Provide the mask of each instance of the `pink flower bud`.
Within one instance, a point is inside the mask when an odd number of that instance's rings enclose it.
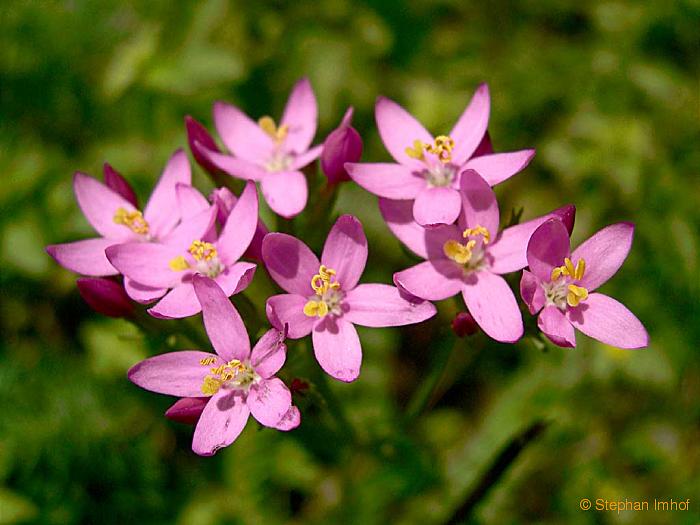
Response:
[[[452,329],[458,337],[463,337],[475,334],[480,328],[470,313],[466,312],[458,312],[452,322]]]
[[[488,130],[487,130],[482,138],[480,143],[472,155],[472,157],[477,157],[494,153],[494,152],[490,137]]]
[[[178,422],[192,425],[196,424],[207,403],[209,398],[203,397],[201,398],[198,397],[194,398],[183,398],[174,403],[165,413],[166,418]]]
[[[358,132],[351,126],[351,122],[353,114],[353,109],[351,106],[347,111],[339,127],[332,131],[325,140],[320,160],[322,169],[328,179],[330,185],[345,181],[349,181],[350,177],[344,167],[345,162],[358,162],[361,156],[363,147],[362,140]]]
[[[203,155],[200,152],[195,143],[196,142],[213,151],[221,152],[215,141],[204,126],[196,120],[190,116],[186,116],[185,120],[188,142],[191,151],[196,161],[203,169],[211,174],[221,171]]]
[[[97,312],[110,317],[127,317],[133,314],[134,307],[121,284],[113,280],[105,278],[79,278],[76,282],[79,292],[88,305]]]
[[[107,186],[131,203],[134,207],[138,208],[137,197],[133,189],[123,176],[112,167],[109,163],[105,162],[103,166],[104,179],[106,186]]]

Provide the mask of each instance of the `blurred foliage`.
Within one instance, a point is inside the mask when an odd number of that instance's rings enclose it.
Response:
[[[529,0],[520,1],[398,0],[205,1],[9,0],[0,3],[0,166],[5,182],[0,188],[0,278],[2,346],[0,356],[0,523],[174,523],[186,525],[268,523],[440,523],[449,517],[508,439],[539,418],[551,422],[544,436],[529,447],[476,509],[475,523],[697,523],[700,506],[700,344],[698,258],[700,171],[700,4],[695,0],[669,2]],[[649,328],[652,344],[646,351],[619,351],[580,337],[576,351],[522,342],[514,346],[494,345],[478,335],[460,343],[450,361],[453,382],[429,414],[408,423],[402,415],[408,400],[446,342],[443,334],[455,305],[442,305],[440,317],[419,327],[361,331],[366,362],[359,382],[329,386],[347,410],[357,441],[339,432],[314,387],[297,399],[305,418],[301,428],[287,435],[250,424],[236,444],[213,458],[197,458],[189,449],[192,429],[162,418],[170,400],[138,390],[125,379],[125,369],[144,356],[183,346],[182,336],[142,333],[126,323],[98,317],[79,298],[72,275],[52,263],[42,247],[91,235],[71,193],[71,173],[78,169],[98,176],[103,161],[113,163],[145,196],[173,149],[186,145],[182,118],[188,113],[211,126],[211,105],[220,98],[239,105],[252,115],[279,114],[293,81],[309,75],[320,103],[320,139],[338,123],[347,104],[356,107],[355,124],[365,139],[365,159],[387,159],[373,124],[373,99],[381,93],[401,102],[435,132],[448,130],[481,80],[489,82],[493,99],[490,132],[498,151],[536,146],[538,153],[528,170],[497,188],[503,213],[522,205],[527,219],[570,201],[578,206],[575,244],[611,221],[630,220],[637,224],[636,240],[625,266],[603,290],[627,304]],[[365,280],[385,281],[412,262],[381,221],[374,198],[352,185],[344,185],[335,211],[356,213],[366,225],[371,257]],[[616,499],[691,498],[691,511],[684,513],[584,513],[578,507],[583,497]],[[313,368],[305,345],[293,346],[285,380]],[[249,294],[259,307],[272,288],[263,281]],[[201,189],[212,187],[200,170],[195,181]]]

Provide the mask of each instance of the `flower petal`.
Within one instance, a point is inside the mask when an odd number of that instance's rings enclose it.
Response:
[[[207,208],[193,216],[184,219],[169,233],[160,239],[162,243],[178,248],[184,253],[191,245],[193,241],[205,239],[210,232],[214,231],[214,225],[218,211],[216,206],[207,206]]]
[[[250,354],[250,343],[246,329],[242,319],[233,305],[221,289],[212,279],[196,274],[193,278],[194,291],[201,305],[205,329],[214,348],[221,357],[228,361],[235,359],[242,361],[248,358]]]
[[[74,176],[73,182],[74,192],[79,205],[87,220],[100,235],[119,241],[124,241],[135,238],[136,235],[127,227],[114,222],[114,214],[120,207],[130,212],[135,210],[132,204],[117,193],[95,179],[77,171]]]
[[[278,330],[284,330],[285,326],[288,326],[288,337],[294,339],[298,339],[310,334],[317,318],[308,316],[304,314],[303,309],[308,300],[307,297],[294,294],[282,294],[269,297],[266,303],[266,311],[268,319],[272,325]]]
[[[176,188],[177,183],[191,185],[191,168],[187,156],[183,150],[178,149],[169,160],[144,209],[143,215],[149,225],[149,232],[151,236],[158,238],[167,234],[173,229],[180,219]]]
[[[459,192],[449,187],[434,187],[430,188],[424,188],[417,196],[414,202],[413,209],[413,214],[416,221],[419,225],[427,227],[444,224],[453,224],[457,219],[461,210],[461,201]]]
[[[349,292],[346,297],[344,303],[350,309],[342,316],[346,321],[363,326],[373,327],[402,326],[421,322],[435,315],[437,309],[429,302],[411,302],[404,298],[396,287],[383,284],[361,284]]]
[[[293,157],[292,162],[290,168],[293,170],[300,170],[308,165],[314,161],[320,156],[323,149],[323,145],[318,145],[300,154]]]
[[[413,201],[407,200],[392,200],[380,198],[379,203],[380,211],[384,220],[391,231],[406,247],[420,257],[427,259],[428,255],[426,247],[425,238],[426,229],[416,223],[413,217]]]
[[[285,332],[275,329],[270,329],[259,339],[252,351],[251,356],[251,363],[256,373],[265,379],[270,378],[280,370],[286,359],[286,353],[287,349],[284,343]]]
[[[196,426],[193,437],[192,450],[197,454],[203,456],[210,456],[214,454],[220,449],[230,445],[239,436],[246,424],[250,412],[241,392],[221,388],[209,401],[203,411]]]
[[[189,317],[195,315],[201,311],[201,306],[195,294],[191,279],[177,285],[173,288],[154,306],[146,311],[154,317],[161,319],[177,319]]]
[[[405,270],[394,274],[394,281],[397,286],[416,297],[433,301],[442,300],[453,296],[459,293],[463,285],[461,268],[451,261],[444,259],[437,259],[423,262]]]
[[[488,86],[485,84],[480,84],[470,102],[451,131],[449,136],[454,140],[455,144],[452,154],[452,162],[456,165],[461,166],[465,161],[471,157],[478,146],[481,142],[487,130],[490,112],[490,98]]]
[[[193,147],[196,152],[217,168],[236,178],[247,180],[259,181],[268,174],[267,170],[260,165],[245,159],[235,157],[211,150],[207,148],[199,142],[195,142]]]
[[[567,347],[576,348],[576,343],[574,328],[561,310],[554,306],[546,306],[538,317],[538,326],[543,333],[555,344],[561,347]]]
[[[270,427],[275,427],[280,420],[285,416],[291,407],[292,397],[288,387],[278,378],[274,377],[270,379],[265,379],[254,385],[250,388],[247,399],[247,404],[253,416],[260,424]]]
[[[359,185],[371,193],[383,197],[393,199],[415,199],[420,192],[428,186],[424,178],[416,174],[409,168],[400,164],[388,163],[346,163],[345,167],[350,177]]]
[[[46,247],[47,253],[53,257],[60,265],[69,270],[83,275],[92,276],[105,276],[116,275],[120,272],[110,263],[105,254],[105,249],[119,241],[102,238],[94,238],[69,243],[50,245]]]
[[[574,265],[580,259],[584,259],[586,266],[584,277],[580,281],[580,286],[586,287],[590,292],[603,284],[615,274],[624,262],[631,248],[634,232],[634,224],[627,222],[607,226],[596,233],[573,251],[572,258]]]
[[[518,305],[511,289],[503,278],[487,271],[482,271],[471,275],[462,288],[462,292],[465,303],[473,317],[485,333],[494,339],[501,342],[512,343],[520,339],[523,333],[523,326],[522,319]]]
[[[460,186],[462,198],[462,204],[467,226],[471,228],[478,226],[484,226],[490,233],[492,238],[496,237],[499,225],[499,212],[498,205],[495,194],[487,182],[476,172],[468,170],[462,173]]]
[[[545,298],[544,291],[538,278],[532,273],[526,270],[523,270],[520,285],[521,296],[527,305],[531,314],[534,315],[545,305]]]
[[[284,431],[288,431],[298,427],[301,421],[301,417],[299,409],[295,406],[291,406],[288,411],[282,419],[276,424],[274,428],[278,430]]]
[[[356,286],[364,270],[368,254],[367,240],[361,223],[357,218],[351,215],[342,215],[335,223],[331,229],[324,245],[321,261],[327,267],[336,271],[336,278],[343,290],[348,291]]]
[[[220,358],[210,353],[192,350],[167,353],[152,357],[142,361],[130,368],[128,372],[128,379],[140,387],[153,392],[181,397],[197,397],[203,395],[201,389],[204,378],[209,372],[210,366],[203,366],[200,361],[204,359],[215,358],[222,364]]]
[[[479,173],[481,177],[485,179],[491,187],[502,182],[521,171],[528,165],[535,154],[535,149],[519,150],[521,151],[498,153],[485,155],[471,159],[464,165],[464,169],[470,169]]]
[[[260,126],[238,108],[225,102],[217,101],[214,105],[213,114],[216,130],[227,148],[236,157],[254,163],[259,163],[268,157],[274,149],[274,144],[271,138],[262,130]],[[221,168],[216,162],[214,164]]]
[[[255,183],[248,181],[241,195],[229,215],[216,243],[220,260],[226,265],[232,264],[240,258],[249,246],[257,227],[258,221],[258,197]]]
[[[494,273],[501,274],[517,271],[528,265],[527,254],[527,246],[532,235],[539,226],[548,220],[562,218],[570,221],[573,226],[574,206],[570,205],[558,209],[548,214],[504,229],[493,244],[488,246],[488,252],[492,258],[490,270]]]
[[[183,183],[178,183],[176,186],[176,193],[180,215],[183,221],[189,219],[210,208],[210,204],[204,196],[194,187]]]
[[[128,296],[135,301],[141,304],[148,304],[164,296],[168,292],[168,288],[162,288],[150,287],[137,282],[125,276],[124,281],[124,287]]]
[[[179,283],[186,272],[170,270],[169,264],[172,259],[182,255],[183,250],[179,247],[155,243],[127,243],[108,247],[105,252],[111,264],[124,275],[144,285],[156,288],[170,288]]]
[[[279,125],[288,125],[288,132],[283,144],[285,150],[300,153],[308,150],[316,131],[317,121],[317,102],[311,84],[306,77],[296,83],[287,102]]]
[[[643,348],[649,345],[649,338],[646,330],[637,317],[621,303],[609,296],[598,293],[591,293],[585,302],[580,303],[578,307],[568,309],[567,316],[573,325],[586,335],[609,345],[625,349]]]
[[[239,262],[227,267],[214,279],[218,286],[223,290],[224,294],[228,297],[239,293],[246,289],[252,281],[254,277],[257,268],[256,264],[247,262]]]
[[[265,265],[273,280],[283,289],[289,293],[296,294],[308,297],[315,294],[310,284],[311,278],[319,271],[320,263],[314,253],[303,242],[292,236],[280,233],[269,233],[263,240],[262,252]]]
[[[306,206],[308,195],[308,190],[306,178],[300,171],[291,171],[289,172],[277,172],[268,174],[261,180],[261,190],[266,201],[272,210],[277,214],[286,218],[291,218],[299,214]]]
[[[385,146],[394,159],[401,164],[418,169],[423,169],[423,163],[406,155],[406,148],[413,147],[414,141],[418,140],[424,143],[433,144],[433,136],[411,115],[402,107],[390,99],[378,97],[375,107],[375,117],[380,136]]]
[[[568,231],[562,222],[557,219],[549,219],[537,228],[533,233],[528,243],[526,253],[528,265],[531,271],[543,282],[550,282],[553,268],[563,264],[565,258],[569,256],[570,252],[570,243]]]
[[[346,382],[354,381],[359,376],[362,358],[362,351],[360,341],[356,330],[352,324],[340,318],[334,319],[328,315],[323,321],[317,324],[312,333],[312,338],[315,356],[319,364],[324,371],[336,379]]]

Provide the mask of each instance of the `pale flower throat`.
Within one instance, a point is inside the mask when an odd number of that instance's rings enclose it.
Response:
[[[288,134],[289,130],[289,126],[285,124],[277,126],[274,120],[269,116],[263,116],[258,120],[258,124],[262,131],[272,139],[276,147],[268,159],[263,163],[265,168],[268,172],[279,172],[288,170],[292,165],[293,157],[282,150],[280,146],[284,141]]]
[[[490,233],[484,226],[478,225],[473,228],[467,228],[462,235],[464,239],[469,239],[465,245],[455,240],[449,240],[444,243],[443,248],[443,252],[447,258],[453,261],[464,268],[465,271],[469,272],[482,269],[486,265],[485,257],[485,245],[489,244],[491,237]]]
[[[342,314],[341,305],[343,294],[340,289],[341,285],[335,278],[336,271],[320,264],[319,272],[312,277],[311,282],[311,286],[316,295],[307,302],[303,309],[305,315],[309,317],[317,317],[322,318],[329,314],[338,315]]]
[[[206,396],[211,396],[217,393],[220,388],[237,389],[245,390],[252,384],[256,383],[260,378],[250,365],[242,362],[236,358],[222,364],[210,368],[210,374],[204,377],[201,387],[201,392]],[[218,358],[213,356],[198,360],[200,365],[205,366],[216,365]]]
[[[452,157],[452,153],[455,144],[453,139],[448,136],[442,135],[435,138],[433,144],[424,143],[418,139],[414,140],[413,145],[405,149],[405,153],[410,157],[425,163],[426,167],[421,173],[431,187],[444,187],[452,185],[457,173],[457,167],[451,163]],[[436,156],[440,162],[438,163],[429,163],[425,156],[426,152]]]
[[[189,262],[181,255],[174,258],[169,261],[169,268],[176,272],[188,270],[192,270],[203,275],[213,278],[217,277],[223,270],[223,266],[218,257],[218,252],[213,244],[199,240],[194,240],[188,250],[194,260],[194,264]]]
[[[573,283],[581,280],[585,273],[586,266],[584,259],[579,259],[576,265],[574,265],[569,257],[565,258],[563,266],[553,268],[550,282],[542,284],[544,291],[547,305],[553,305],[562,310],[566,310],[567,305],[571,307],[575,307],[588,298],[588,290],[584,287],[579,286]]]

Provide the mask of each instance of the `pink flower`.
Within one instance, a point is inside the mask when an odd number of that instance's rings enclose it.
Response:
[[[126,243],[109,247],[106,252],[109,261],[130,280],[149,289],[171,290],[153,307],[148,310],[151,315],[162,318],[181,318],[197,314],[201,309],[193,287],[193,276],[200,274],[213,278],[228,296],[238,293],[247,287],[253,277],[257,265],[238,261],[250,244],[258,224],[258,199],[254,183],[249,182],[229,215],[218,237],[214,239],[210,228],[192,230],[192,235],[181,234],[184,242],[167,244],[163,243]],[[194,189],[181,189],[181,198],[193,206],[210,207],[202,195]],[[217,213],[215,205],[210,212],[205,209],[204,213]],[[187,225],[187,217],[182,220]]]
[[[128,373],[129,379],[140,387],[154,392],[186,398],[207,398],[206,404],[199,400],[180,401],[168,411],[173,416],[190,421],[199,415],[192,442],[192,450],[199,455],[208,456],[231,444],[243,430],[250,414],[262,425],[287,431],[300,425],[299,410],[292,405],[291,393],[284,383],[275,375],[285,362],[286,354],[283,333],[273,329],[266,332],[251,351],[248,334],[240,316],[219,286],[211,279],[197,275],[193,279],[195,293],[201,304],[205,328],[216,354],[193,350],[173,352],[149,358],[132,367]]]
[[[48,246],[47,251],[60,265],[74,272],[90,276],[106,276],[119,274],[118,270],[114,268],[105,255],[105,249],[115,244],[130,242],[169,242],[178,236],[177,228],[180,218],[176,188],[177,183],[189,185],[191,181],[190,165],[184,152],[179,149],[169,160],[143,212],[136,208],[136,198],[130,186],[111,166],[105,163],[105,177],[106,185],[82,173],[76,173],[73,182],[76,199],[86,218],[100,236],[75,242]]]
[[[413,215],[417,223],[423,226],[429,226],[454,223],[460,213],[459,176],[465,169],[475,170],[492,186],[507,179],[527,166],[534,154],[532,149],[496,154],[491,153],[490,142],[486,135],[490,109],[490,99],[487,84],[482,84],[450,133],[435,138],[412,116],[403,108],[391,100],[381,97],[376,104],[375,113],[378,129],[384,145],[397,163],[348,164],[346,168],[352,179],[369,192],[388,199],[413,201]]]
[[[351,180],[345,168],[345,163],[350,163],[359,161],[363,150],[363,142],[358,132],[353,128],[351,124],[353,113],[353,109],[351,106],[346,112],[339,127],[332,131],[328,136],[324,142],[323,149],[320,160],[322,169],[328,180],[329,184],[335,184],[342,182]]]
[[[213,191],[209,199],[218,206],[218,220],[222,227],[239,199],[226,187],[222,187]],[[256,229],[252,240],[248,248],[244,254],[244,257],[251,258],[262,262],[262,241],[269,231],[262,219],[258,219]]]
[[[390,228],[404,244],[426,261],[394,275],[394,281],[398,287],[417,297],[428,300],[442,300],[461,293],[470,313],[485,333],[494,339],[503,342],[516,342],[523,334],[522,318],[514,294],[501,275],[522,269],[527,263],[525,252],[528,240],[536,227],[549,218],[560,216],[573,225],[574,206],[566,206],[547,215],[506,229],[499,233],[499,211],[495,195],[489,184],[474,171],[468,170],[461,175],[462,212],[458,224],[425,229],[412,221],[410,204],[405,201],[380,200],[380,209]]]
[[[613,224],[599,231],[572,252],[570,248],[569,233],[559,220],[549,220],[536,229],[527,245],[527,258],[530,271],[524,271],[520,284],[521,294],[533,315],[542,310],[538,318],[538,327],[555,344],[564,347],[576,347],[574,327],[587,335],[604,343],[621,348],[639,348],[648,346],[648,335],[642,323],[623,305],[607,295],[592,292],[611,278],[619,269],[630,251],[634,232],[634,225],[630,223]]]
[[[317,120],[317,103],[309,81],[303,78],[295,86],[288,100],[279,126],[268,116],[262,117],[256,123],[234,106],[218,101],[214,107],[214,122],[220,137],[233,156],[220,153],[198,140],[194,142],[193,152],[204,157],[214,166],[237,178],[260,182],[263,195],[270,208],[277,214],[287,218],[294,217],[303,210],[307,202],[308,190],[305,176],[300,170],[320,156],[322,146],[310,148],[316,130]]]
[[[437,310],[428,302],[413,303],[403,298],[394,286],[379,284],[357,284],[365,268],[368,252],[367,241],[360,222],[354,216],[344,215],[339,218],[328,235],[320,261],[304,243],[292,236],[276,233],[267,234],[263,242],[263,260],[272,278],[288,293],[271,297],[267,300],[267,315],[272,325],[279,329],[287,324],[290,338],[301,338],[311,333],[315,355],[323,370],[336,379],[348,382],[355,380],[359,375],[362,357],[361,345],[354,324],[371,327],[401,326],[420,322],[433,316]]]

